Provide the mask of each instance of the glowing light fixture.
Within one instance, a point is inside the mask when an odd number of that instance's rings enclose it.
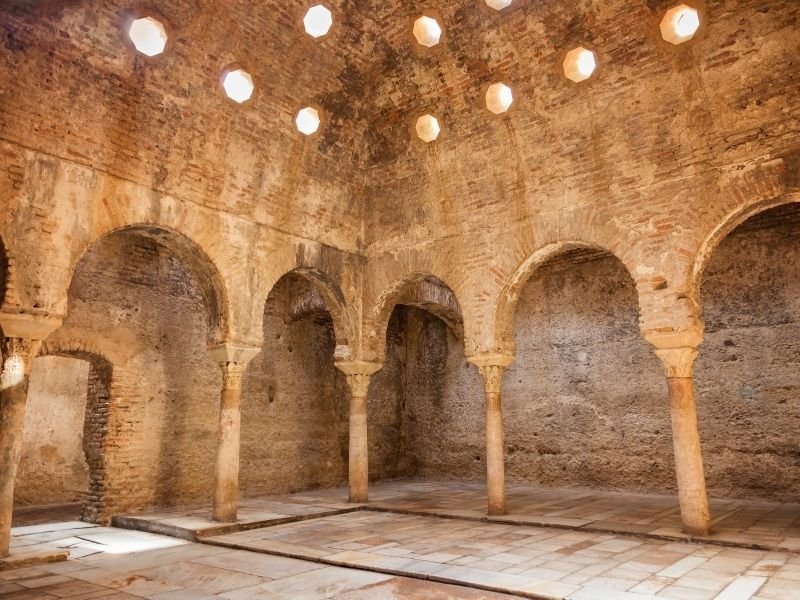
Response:
[[[427,114],[422,116],[417,120],[416,127],[416,132],[419,138],[425,142],[429,143],[435,141],[438,137],[441,130],[438,120],[434,116]]]
[[[585,80],[592,76],[596,69],[597,65],[595,53],[583,47],[578,47],[569,52],[566,57],[564,63],[564,71],[567,78],[577,83]]]
[[[222,85],[225,92],[228,97],[238,103],[242,103],[250,99],[254,90],[254,84],[251,75],[242,69],[235,69],[227,72],[224,76]]]
[[[320,119],[318,111],[311,107],[306,107],[299,111],[296,117],[295,121],[297,129],[305,135],[310,135],[314,133],[318,130],[320,123]]]
[[[513,93],[509,87],[502,83],[495,83],[488,87],[486,94],[486,105],[489,111],[495,114],[500,114],[508,111],[514,100]]]
[[[676,45],[687,41],[693,38],[700,26],[700,18],[697,10],[685,4],[681,4],[667,11],[660,25],[662,36],[666,41]]]
[[[442,32],[440,25],[434,18],[426,16],[422,16],[415,21],[413,29],[413,34],[419,44],[428,47],[436,46],[440,40]]]
[[[168,37],[162,24],[150,16],[133,21],[128,31],[129,37],[137,51],[147,56],[151,57],[160,54],[164,51]]]
[[[331,11],[323,5],[315,5],[308,10],[303,20],[304,28],[307,34],[315,38],[321,37],[327,34],[332,26],[333,21]]]

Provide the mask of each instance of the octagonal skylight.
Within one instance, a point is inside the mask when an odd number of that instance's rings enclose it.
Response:
[[[499,11],[505,9],[512,4],[512,0],[486,0],[486,3],[489,7]]]
[[[417,120],[416,127],[416,133],[421,140],[428,143],[435,141],[438,137],[440,133],[440,126],[438,120],[433,115],[427,114],[422,116]]]
[[[569,52],[566,57],[564,63],[564,71],[567,78],[577,83],[585,80],[592,76],[596,69],[597,65],[595,53],[583,47],[578,47]]]
[[[324,36],[328,33],[332,26],[333,21],[331,11],[325,6],[320,4],[309,8],[304,17],[303,22],[306,33],[312,37],[317,38]]]
[[[415,21],[413,29],[414,36],[419,44],[428,47],[436,46],[440,40],[442,32],[440,25],[433,17],[426,16],[422,16]]]
[[[693,38],[700,26],[700,17],[696,9],[684,4],[680,4],[667,11],[660,25],[662,36],[666,41],[676,45],[688,41]]]
[[[486,105],[489,111],[495,114],[500,114],[506,112],[511,106],[514,100],[513,93],[510,87],[502,83],[496,83],[489,86],[486,93]]]
[[[254,90],[254,83],[251,75],[242,69],[235,69],[227,72],[224,76],[222,85],[227,97],[238,103],[243,103],[250,99]]]
[[[311,135],[318,130],[320,123],[319,111],[312,107],[307,107],[300,110],[297,114],[295,119],[295,123],[298,130],[305,135]]]
[[[137,51],[147,56],[152,57],[162,53],[164,51],[168,37],[164,26],[158,21],[151,17],[144,17],[133,21],[128,31],[129,37]]]

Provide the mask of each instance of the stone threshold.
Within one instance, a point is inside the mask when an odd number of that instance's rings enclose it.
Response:
[[[57,562],[66,561],[69,556],[69,551],[65,549],[53,549],[49,548],[44,550],[40,549],[12,551],[11,555],[4,558],[0,558],[0,571],[5,571],[20,568],[52,563]]]
[[[334,509],[299,515],[283,515],[261,519],[243,520],[230,523],[216,523],[210,526],[196,527],[182,526],[176,523],[170,523],[168,519],[160,520],[143,516],[128,515],[114,516],[111,520],[111,525],[119,528],[169,536],[191,542],[200,542],[203,538],[298,522],[319,518],[340,515],[363,510],[365,506],[355,506],[341,509]]]

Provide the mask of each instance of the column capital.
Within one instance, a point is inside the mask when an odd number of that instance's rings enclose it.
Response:
[[[223,343],[209,347],[209,352],[213,360],[221,366],[232,363],[238,364],[244,367],[261,351],[260,347],[249,346],[232,343]]]
[[[645,334],[645,339],[655,347],[655,353],[662,362],[667,378],[690,378],[693,374],[693,365],[698,353],[698,346],[703,342],[703,332],[702,327],[698,325],[681,331],[653,331]]]
[[[681,348],[656,349],[655,352],[662,362],[667,378],[691,378],[693,375],[693,365],[698,353],[697,347],[685,347]]]
[[[336,367],[345,374],[353,396],[359,398],[366,398],[371,376],[383,367],[382,363],[362,361],[341,361],[334,363]]]
[[[486,353],[468,357],[467,360],[478,367],[481,374],[484,380],[485,390],[488,393],[500,393],[502,384],[502,377],[505,370],[515,359],[515,357],[507,354],[491,353]]]
[[[35,314],[21,313],[14,313],[0,312],[0,329],[3,337],[12,338],[20,338],[41,341],[45,339],[62,325],[63,317],[59,316],[48,316]]]

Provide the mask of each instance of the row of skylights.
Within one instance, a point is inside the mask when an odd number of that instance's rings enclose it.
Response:
[[[679,4],[666,12],[660,24],[661,33],[664,40],[676,45],[691,40],[700,27],[700,18],[697,10],[685,4]],[[137,51],[147,56],[152,57],[162,53],[166,46],[168,35],[162,23],[152,17],[143,17],[133,21],[128,31],[130,39]],[[566,77],[577,84],[589,79],[597,69],[597,55],[592,51],[580,45],[566,54],[563,64],[563,70]],[[221,80],[222,88],[227,97],[238,103],[244,103],[252,97],[255,87],[252,76],[242,68],[231,68],[224,71]],[[303,25],[307,34],[315,39],[325,36],[333,26],[332,11],[320,4],[310,7],[303,18]],[[441,24],[433,17],[425,15],[415,20],[412,31],[418,43],[429,48],[439,44],[442,34]],[[509,110],[514,100],[512,89],[503,83],[494,83],[487,89],[485,100],[487,109],[494,114],[502,114]],[[295,117],[295,125],[302,134],[311,135],[320,128],[320,112],[311,106],[300,110]],[[441,130],[438,120],[433,115],[427,114],[419,118],[416,124],[416,131],[419,138],[426,142],[431,142],[437,139]],[[484,0],[489,7],[499,11],[511,6],[512,0]]]

